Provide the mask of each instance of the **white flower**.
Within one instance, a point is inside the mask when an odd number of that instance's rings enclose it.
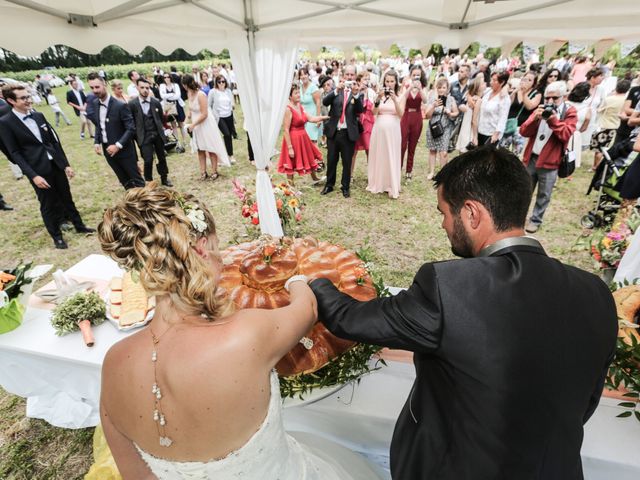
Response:
[[[205,220],[204,212],[199,208],[192,205],[188,205],[186,213],[194,229],[200,233],[207,231],[208,226]]]

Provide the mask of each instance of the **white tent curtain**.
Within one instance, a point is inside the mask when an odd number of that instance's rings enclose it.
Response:
[[[248,38],[246,33],[230,37],[229,46],[230,56],[236,73],[239,93],[245,119],[254,154],[257,171],[256,176],[256,200],[259,206],[259,219],[262,233],[282,238],[283,232],[277,211],[267,167],[280,131],[293,75],[298,49],[298,42],[295,36],[282,36],[258,34],[254,36],[250,33]]]

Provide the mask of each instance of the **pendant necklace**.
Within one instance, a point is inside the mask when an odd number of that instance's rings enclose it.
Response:
[[[162,396],[161,390],[158,384],[156,364],[157,366],[157,351],[156,347],[159,343],[161,338],[176,325],[173,324],[159,336],[156,336],[150,326],[149,328],[153,344],[151,358],[153,364],[154,376],[154,381],[151,392],[154,396],[154,406],[153,419],[156,424],[160,445],[164,447],[169,447],[174,441],[166,435],[166,421],[161,402]]]

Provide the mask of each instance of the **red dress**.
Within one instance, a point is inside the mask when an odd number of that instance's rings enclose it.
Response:
[[[300,104],[300,111],[288,106],[292,114],[291,122],[289,132],[295,157],[291,158],[288,153],[288,146],[285,138],[283,138],[278,167],[278,172],[290,175],[297,173],[301,175],[309,173],[317,170],[317,162],[323,158],[321,152],[310,139],[305,129],[305,124],[308,120],[303,108]]]
[[[355,151],[365,150],[369,150],[370,139],[372,130],[375,123],[375,117],[373,113],[373,103],[368,98],[364,98],[364,111],[360,115],[359,120],[363,127],[363,130],[355,144]]]

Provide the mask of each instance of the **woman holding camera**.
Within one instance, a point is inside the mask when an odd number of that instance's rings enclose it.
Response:
[[[502,147],[510,149],[518,156],[521,154],[524,146],[524,138],[519,134],[518,129],[528,118],[531,112],[537,108],[541,101],[543,94],[536,89],[536,74],[532,71],[528,71],[520,80],[519,84],[515,90],[510,94],[511,104],[507,121],[503,137],[500,143]]]
[[[436,159],[438,159],[440,167],[446,164],[448,157],[448,148],[453,127],[452,120],[458,116],[459,112],[457,105],[453,96],[449,95],[449,83],[447,79],[443,77],[437,80],[435,87],[435,91],[430,92],[427,102],[426,112],[426,116],[429,120],[429,127],[427,130],[426,141],[429,152],[429,173],[426,179],[431,180],[435,174]]]
[[[375,121],[375,117],[373,112],[376,93],[369,86],[370,73],[365,71],[365,73],[357,75],[356,80],[360,88],[359,91],[363,93],[363,104],[364,110],[359,116],[358,120],[362,127],[362,131],[355,144],[355,149],[351,166],[351,177],[353,180],[353,174],[355,167],[356,159],[358,151],[364,150],[368,161],[369,155],[370,141],[371,135]]]
[[[401,182],[401,137],[400,120],[404,112],[406,98],[398,96],[399,90],[399,84],[398,77],[394,70],[389,70],[384,76],[382,80],[383,87],[378,94],[374,103],[373,113],[377,117],[371,134],[368,167],[368,182],[367,191],[374,193],[388,193],[389,197],[395,199],[399,197]]]
[[[407,156],[406,177],[408,180],[412,178],[412,174],[415,151],[423,129],[422,105],[427,103],[428,97],[426,90],[427,82],[426,76],[421,66],[415,66],[410,70],[409,77],[410,81],[403,95],[406,108],[401,120],[401,168],[403,164],[405,154],[408,150]]]

